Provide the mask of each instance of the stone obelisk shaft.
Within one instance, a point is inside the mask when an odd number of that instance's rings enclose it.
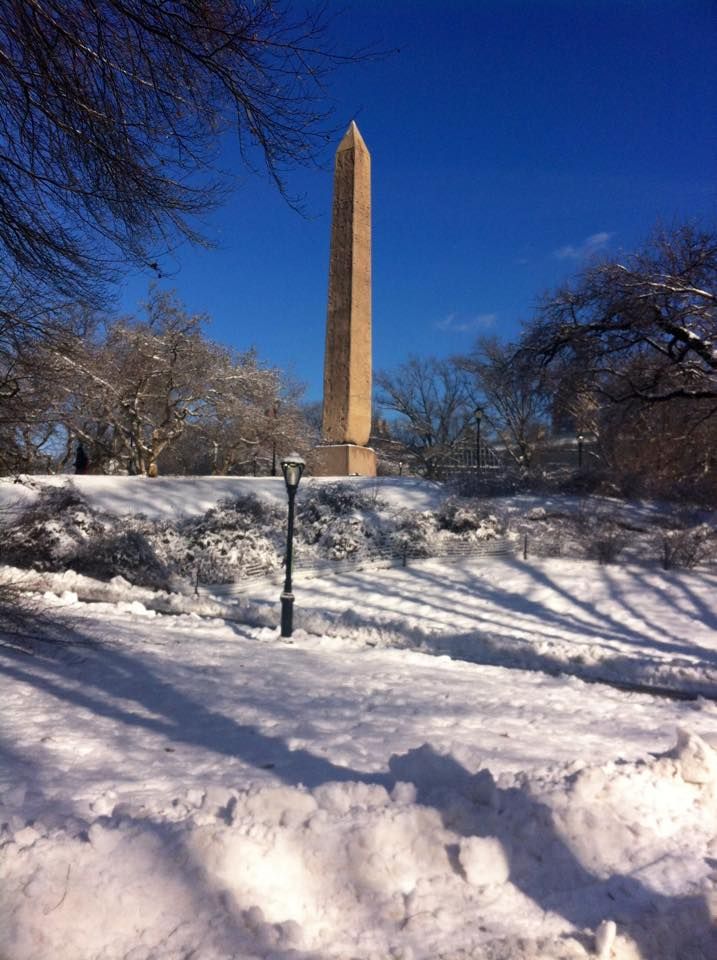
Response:
[[[324,443],[366,446],[371,426],[371,216],[370,155],[356,125],[353,121],[337,150],[335,164],[326,339],[322,433]]]

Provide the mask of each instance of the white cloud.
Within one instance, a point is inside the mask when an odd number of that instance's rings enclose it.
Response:
[[[484,313],[464,318],[456,313],[451,313],[442,319],[436,322],[435,327],[443,332],[456,333],[472,333],[491,328],[495,323],[497,319],[497,314],[493,313]]]
[[[587,259],[596,253],[605,248],[614,234],[606,231],[602,231],[589,236],[579,244],[567,244],[554,251],[554,256],[558,259],[572,259],[576,260]]]

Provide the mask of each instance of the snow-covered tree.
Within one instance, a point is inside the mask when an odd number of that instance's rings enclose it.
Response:
[[[538,363],[558,365],[581,382],[587,382],[608,402],[639,400],[653,405],[670,401],[707,401],[710,410],[717,415],[717,233],[685,225],[677,230],[659,232],[642,250],[624,260],[596,263],[587,267],[572,283],[545,298],[525,337],[525,347]]]
[[[127,318],[106,322],[100,338],[77,340],[72,348],[59,353],[56,366],[65,373],[66,423],[69,432],[87,445],[91,463],[106,465],[111,458],[126,466],[131,473],[147,473],[155,469],[160,454],[185,431],[187,422],[198,415],[212,389],[212,379],[226,351],[204,338],[202,331],[203,316],[188,314],[172,294],[153,291],[146,305],[147,317],[140,322]]]
[[[690,490],[695,495],[714,487],[714,451],[717,434],[717,234],[688,225],[659,233],[634,256],[589,265],[572,283],[545,298],[533,323],[528,326],[521,344],[523,361],[547,372],[553,383],[553,413],[558,419],[572,423],[575,431],[593,434],[602,463],[620,489],[666,494]]]
[[[291,447],[306,447],[307,427],[298,405],[302,388],[278,369],[262,363],[253,349],[239,353],[209,340],[204,333],[205,316],[188,313],[172,293],[151,291],[144,318],[94,318],[86,323],[84,335],[64,338],[62,349],[45,352],[36,370],[40,384],[51,384],[54,399],[48,421],[63,429],[67,444],[63,462],[72,463],[75,442],[80,441],[89,457],[90,471],[127,470],[132,473],[150,473],[159,469],[182,473],[265,473]]]

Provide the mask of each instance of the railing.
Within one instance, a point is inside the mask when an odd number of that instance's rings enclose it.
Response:
[[[418,560],[443,560],[513,556],[517,546],[516,541],[503,538],[482,541],[459,541],[439,543],[428,552],[425,548],[410,543],[371,550],[360,555],[339,560],[318,560],[295,554],[293,564],[294,578],[312,578],[350,573],[365,569],[375,569],[407,565]],[[215,584],[196,582],[196,593],[200,595],[228,597],[237,596],[262,582],[279,582],[283,576],[283,568],[268,568],[259,562],[245,566],[242,578],[229,583]]]
[[[474,440],[457,444],[443,466],[443,470],[447,475],[475,473],[477,469],[476,460],[476,446]],[[504,460],[491,446],[481,440],[480,445],[480,462],[479,471],[501,471],[506,468]]]
[[[432,544],[430,550],[412,543],[364,551],[359,555],[337,560],[319,560],[297,554],[294,558],[294,577],[307,579],[337,575],[365,570],[406,566],[417,561],[434,560],[453,560],[509,557],[518,556],[525,560],[530,559],[568,558],[572,560],[586,559],[584,544],[575,538],[535,536],[525,534],[517,538],[499,538],[481,541],[448,540]],[[227,597],[238,596],[262,583],[280,582],[283,577],[283,567],[270,568],[259,562],[245,566],[241,578],[229,583],[213,584],[196,581],[196,593],[205,596]],[[647,558],[627,547],[616,561],[653,566],[660,564],[657,558]],[[704,560],[699,566],[711,570],[717,569],[717,560]]]

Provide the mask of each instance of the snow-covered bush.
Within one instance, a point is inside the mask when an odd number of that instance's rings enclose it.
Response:
[[[363,491],[344,483],[313,485],[297,506],[297,536],[300,542],[317,545],[321,553],[333,559],[342,559],[357,552],[362,542],[374,538],[381,524],[375,513],[384,505],[376,494]]]
[[[124,521],[121,529],[108,530],[82,544],[70,564],[75,571],[101,580],[109,580],[118,575],[123,577],[135,585],[166,589],[171,585],[171,570],[158,557],[153,544],[154,525],[140,518],[136,520]]]
[[[296,534],[299,541],[308,544],[315,544],[319,541],[334,519],[334,515],[328,505],[320,503],[318,499],[312,498],[299,504],[296,519]]]
[[[627,545],[628,540],[623,530],[615,524],[606,524],[594,532],[585,544],[586,554],[589,558],[594,559],[603,564],[615,563]]]
[[[395,553],[407,553],[415,557],[430,557],[434,555],[437,530],[437,525],[435,513],[428,511],[405,510],[396,515],[393,529],[388,532],[386,536],[387,546]]]
[[[382,507],[383,503],[377,492],[368,492],[346,483],[334,483],[318,484],[310,487],[304,499],[299,503],[297,512],[300,516],[309,518],[313,514],[323,515],[328,511],[334,516],[343,516],[361,511],[372,511]]]
[[[161,545],[161,553],[180,575],[192,579],[197,576],[203,582],[215,583],[228,582],[239,578],[249,572],[277,567],[281,563],[283,536],[283,513],[279,507],[251,495],[224,501],[201,517],[188,520],[175,529],[166,527],[155,536]]]
[[[659,539],[660,547],[660,558],[663,569],[684,568],[690,569],[709,559],[715,548],[716,533],[705,523],[683,529],[663,531]]]
[[[581,541],[586,556],[603,564],[615,563],[628,544],[629,538],[625,529],[611,508],[602,509],[592,504],[585,504],[579,512],[576,518],[576,529]]]
[[[75,557],[90,543],[104,536],[114,521],[93,510],[75,487],[69,482],[62,486],[43,486],[35,500],[23,508],[12,521],[3,525],[0,555],[2,562],[19,567],[30,567],[43,570],[58,570],[72,564]]]
[[[333,560],[343,560],[363,553],[368,541],[367,532],[360,514],[354,514],[349,516],[334,518],[322,533],[317,543],[321,554]]]
[[[478,501],[461,499],[456,497],[451,497],[444,501],[435,512],[438,529],[464,536],[474,534],[481,539],[492,539],[503,533],[503,525],[495,515],[486,511],[485,506]]]
[[[274,503],[264,500],[253,494],[247,494],[239,497],[222,499],[218,504],[216,508],[209,511],[205,516],[211,518],[215,526],[219,526],[223,523],[230,527],[235,527],[234,515],[241,519],[236,521],[246,526],[250,524],[261,525],[274,525],[284,519],[284,511]]]
[[[37,613],[36,606],[30,598],[23,580],[10,572],[11,568],[4,568],[0,573],[0,629],[12,631],[19,627],[27,627],[26,621],[29,615]]]
[[[509,530],[520,545],[521,551],[527,549],[526,556],[557,557],[572,553],[577,554],[576,543],[582,539],[574,509],[564,508],[554,502],[548,506],[539,505],[516,511],[506,507],[498,502],[493,502],[490,506],[491,512],[498,516],[499,530]]]

